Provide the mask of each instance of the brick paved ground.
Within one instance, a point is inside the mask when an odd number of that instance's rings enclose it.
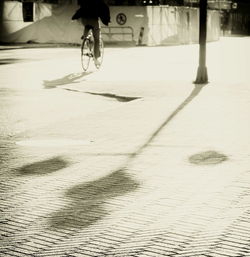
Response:
[[[250,149],[248,141],[250,124],[248,111],[249,107],[249,90],[246,84],[209,84],[204,87],[187,83],[174,90],[162,82],[155,85],[155,91],[145,83],[126,90],[128,96],[143,97],[129,102],[116,102],[116,107],[101,110],[94,115],[86,115],[83,120],[73,116],[70,121],[60,120],[60,126],[56,126],[52,123],[28,133],[29,138],[62,136],[66,138],[80,137],[91,141],[84,146],[72,146],[45,149],[17,146],[7,139],[1,147],[5,152],[1,154],[2,166],[0,180],[1,203],[0,229],[1,235],[0,256],[49,256],[72,257],[80,256],[151,257],[157,256],[214,257],[241,257],[250,256],[250,180],[249,163]],[[69,85],[64,88],[86,94],[86,100],[102,96],[85,93],[105,94],[110,86],[96,83],[84,82],[80,85]],[[112,88],[112,94],[124,95],[124,86],[118,85]],[[24,135],[20,133],[16,139],[24,139]]]

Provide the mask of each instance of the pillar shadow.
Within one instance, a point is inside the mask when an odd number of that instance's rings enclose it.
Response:
[[[171,113],[169,117],[166,118],[166,119],[160,126],[148,139],[148,140],[133,153],[128,160],[127,165],[126,163],[125,167],[144,150],[160,133],[177,115],[177,114],[185,108],[194,98],[198,96],[201,91],[206,84],[196,84],[195,83],[194,88],[188,97]]]
[[[139,187],[139,183],[135,181],[127,174],[122,170],[117,170],[106,176],[93,181],[77,185],[69,189],[65,194],[68,204],[64,209],[61,209],[54,213],[49,219],[50,227],[53,229],[58,229],[73,228],[77,229],[81,228],[85,228],[96,222],[101,219],[108,214],[108,210],[104,208],[105,203],[109,200],[116,197],[121,196],[127,193],[131,192],[135,190]]]
[[[55,229],[61,229],[70,228],[74,229],[85,228],[95,223],[110,213],[108,211],[104,206],[107,201],[111,199],[133,191],[139,187],[139,183],[131,178],[126,172],[127,168],[135,158],[142,153],[144,149],[150,145],[150,144],[160,133],[176,116],[183,109],[197,96],[205,85],[196,84],[194,88],[190,94],[171,114],[148,139],[147,141],[134,152],[128,155],[128,158],[120,168],[106,176],[90,182],[77,185],[66,192],[65,197],[68,204],[65,208],[59,210],[53,214],[49,219],[50,228]]]

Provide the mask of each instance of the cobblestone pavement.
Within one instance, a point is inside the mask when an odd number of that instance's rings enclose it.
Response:
[[[205,86],[195,86],[187,82],[177,86],[170,83],[166,86],[165,82],[150,82],[136,83],[135,88],[130,87],[125,90],[123,83],[112,85],[91,80],[84,80],[79,84],[69,84],[59,88],[51,89],[51,94],[58,94],[62,89],[67,89],[64,94],[82,94],[86,109],[98,99],[127,94],[123,101],[106,103],[101,110],[81,116],[70,116],[14,135],[15,141],[27,139],[54,138],[58,137],[84,139],[86,144],[41,148],[14,144],[13,138],[5,137],[1,139],[1,149],[0,202],[1,206],[0,225],[0,256],[71,257],[83,256],[146,257],[162,256],[195,257],[241,257],[250,256],[250,158],[249,135],[250,123],[248,110],[250,101],[249,88],[246,83],[218,84],[211,83]]]

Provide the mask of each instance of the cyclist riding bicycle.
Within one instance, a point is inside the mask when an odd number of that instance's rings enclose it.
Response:
[[[96,63],[98,64],[99,60],[98,59],[100,56],[100,28],[99,17],[100,19],[104,25],[108,26],[110,22],[110,11],[108,5],[102,0],[78,0],[78,4],[80,7],[75,13],[72,17],[72,20],[81,19],[81,21],[84,27],[84,31],[83,34],[82,39],[86,38],[88,34],[90,29],[92,29],[93,33],[94,41],[94,57]]]

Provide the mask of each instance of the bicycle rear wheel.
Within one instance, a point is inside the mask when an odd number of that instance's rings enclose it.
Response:
[[[88,69],[90,61],[90,59],[92,55],[91,51],[90,40],[87,38],[85,38],[82,43],[81,48],[81,62],[83,70],[86,71]]]

